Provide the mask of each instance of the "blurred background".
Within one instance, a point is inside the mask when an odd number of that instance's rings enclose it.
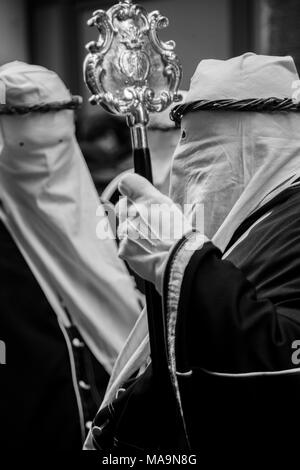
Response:
[[[81,94],[84,98],[84,103],[78,118],[78,136],[85,156],[96,181],[99,192],[119,172],[130,166],[130,142],[127,130],[123,121],[113,119],[88,103],[88,96],[82,77],[82,63],[86,54],[85,44],[97,38],[96,28],[90,28],[85,24],[95,9],[108,8],[118,1],[112,0],[0,0],[0,65],[12,60],[21,60],[45,66],[57,72],[74,94]],[[182,84],[183,89],[188,89],[190,79],[200,59],[209,58],[225,59],[249,51],[280,55],[289,54],[293,56],[298,66],[300,65],[300,0],[208,0],[138,0],[149,10],[159,10],[170,19],[170,26],[160,34],[163,39],[174,39],[177,44],[177,52],[183,64],[184,76]],[[99,168],[99,154],[102,162]]]

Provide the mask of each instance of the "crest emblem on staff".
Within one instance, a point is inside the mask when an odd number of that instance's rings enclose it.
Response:
[[[141,105],[147,114],[151,112],[160,112],[164,110],[174,101],[179,101],[178,90],[181,81],[182,71],[180,63],[175,53],[175,41],[162,42],[158,36],[158,31],[168,26],[168,19],[156,11],[149,13],[141,6],[132,4],[131,0],[124,0],[107,11],[101,10],[96,11],[88,22],[89,26],[96,26],[100,33],[98,41],[90,42],[87,46],[89,53],[84,63],[85,81],[92,95],[90,100],[92,104],[100,104],[108,108],[111,112],[123,115],[134,114]]]

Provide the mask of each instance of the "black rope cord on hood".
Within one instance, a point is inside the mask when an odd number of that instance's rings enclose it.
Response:
[[[70,100],[66,101],[53,102],[47,103],[42,103],[34,105],[27,105],[29,106],[21,105],[15,106],[3,104],[0,104],[0,115],[24,115],[28,113],[36,112],[41,113],[47,113],[53,111],[57,112],[62,110],[69,109],[73,110],[77,109],[81,106],[82,102],[82,96],[72,96]]]
[[[271,97],[270,98],[260,99],[252,99],[236,100],[232,99],[212,100],[202,100],[178,105],[171,110],[170,117],[175,123],[177,127],[180,127],[183,116],[191,112],[210,110],[219,111],[233,111],[268,112],[300,112],[300,103],[294,103],[292,99],[288,98],[282,99]]]

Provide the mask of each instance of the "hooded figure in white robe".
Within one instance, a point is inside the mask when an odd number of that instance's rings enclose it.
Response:
[[[300,221],[299,214],[300,192],[300,114],[296,112],[223,111],[208,110],[188,113],[182,119],[182,137],[174,154],[170,198],[166,198],[140,177],[131,174],[121,181],[119,188],[136,209],[129,212],[120,233],[127,231],[118,252],[141,277],[154,283],[162,298],[162,313],[165,323],[165,351],[161,352],[167,363],[165,374],[168,378],[157,383],[149,359],[149,344],[145,312],[140,318],[116,364],[101,411],[95,420],[85,447],[109,450],[112,440],[122,450],[133,448],[150,451],[154,449],[208,453],[237,448],[254,452],[256,456],[271,438],[273,446],[285,445],[282,430],[289,429],[300,419],[294,405],[300,390],[300,376],[299,361],[295,353],[300,335]],[[283,100],[292,96],[292,87],[298,76],[292,57],[262,56],[249,53],[226,61],[203,60],[192,79],[186,102],[227,99],[232,100],[275,98]],[[162,217],[173,229],[182,226],[181,237],[164,237],[154,219],[159,221]],[[200,233],[194,217],[198,207],[203,208],[204,218]],[[158,207],[156,217],[149,221],[145,215],[154,204]],[[174,203],[190,204],[184,215]],[[127,381],[138,370],[140,374],[135,384]],[[154,233],[155,237],[141,238],[141,233]],[[292,431],[288,436],[290,446],[294,435]],[[113,403],[114,415],[110,411],[109,403]]]
[[[95,406],[99,406],[108,376],[140,312],[135,285],[124,264],[117,256],[116,244],[107,219],[75,137],[74,113],[71,109],[0,116],[0,195],[1,245],[0,264],[2,275],[0,332],[7,349],[7,377],[0,393],[7,397],[0,400],[2,407],[1,425],[8,439],[14,444],[9,431],[13,422],[20,426],[24,448],[39,424],[41,432],[35,439],[35,445],[42,439],[57,448],[78,445],[84,440]],[[1,103],[9,107],[28,107],[68,102],[72,99],[70,93],[56,74],[44,68],[19,62],[12,62],[0,68]],[[88,375],[87,355],[91,356],[96,369]],[[16,392],[21,398],[22,405],[17,402]]]

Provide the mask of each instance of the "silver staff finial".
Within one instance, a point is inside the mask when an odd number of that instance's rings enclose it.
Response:
[[[175,45],[174,41],[162,42],[158,36],[158,30],[168,27],[168,19],[156,11],[148,14],[144,7],[133,4],[131,0],[122,0],[107,11],[101,10],[94,12],[93,17],[88,21],[88,25],[97,27],[100,33],[98,41],[90,42],[87,46],[89,53],[86,58],[84,65],[85,82],[92,94],[90,101],[94,104],[100,104],[111,112],[129,117],[133,120],[132,125],[139,123],[146,124],[148,120],[150,112],[160,112],[167,108],[173,101],[179,101],[178,90],[180,84],[182,73],[181,65],[174,51]]]

